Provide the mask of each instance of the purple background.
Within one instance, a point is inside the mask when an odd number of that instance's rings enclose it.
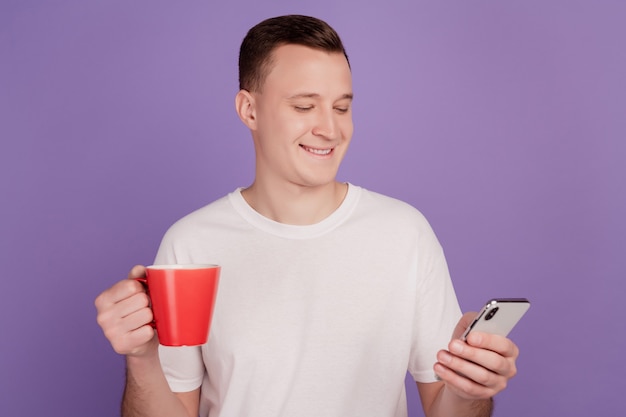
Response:
[[[125,276],[132,264],[151,263],[163,232],[175,219],[251,181],[253,156],[251,137],[234,113],[238,45],[248,28],[266,17],[289,13],[311,14],[329,21],[343,36],[353,65],[356,131],[339,178],[411,202],[429,218],[445,248],[462,308],[477,309],[488,297],[526,296],[534,305],[511,336],[522,348],[518,375],[498,400],[496,416],[612,416],[623,410],[622,385],[625,343],[623,311],[626,232],[625,148],[626,122],[626,8],[623,1],[350,1],[194,2],[155,1],[3,0],[0,5],[0,260],[2,265],[0,315],[0,416],[116,416],[123,383],[123,360],[112,351],[96,323],[93,301],[99,292]],[[421,416],[413,382],[408,382],[411,416]]]

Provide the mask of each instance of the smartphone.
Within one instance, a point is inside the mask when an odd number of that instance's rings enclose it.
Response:
[[[467,336],[473,331],[479,331],[503,336],[507,336],[509,333],[530,307],[530,302],[525,298],[500,298],[494,299],[487,302],[467,329],[462,336],[462,340],[466,340]]]

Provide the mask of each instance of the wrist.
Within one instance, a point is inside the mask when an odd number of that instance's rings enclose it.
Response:
[[[440,393],[440,399],[439,403],[442,408],[437,416],[457,416],[461,415],[471,417],[488,417],[492,415],[493,407],[493,398],[481,399],[477,399],[467,398],[467,396],[460,395],[446,384]]]
[[[139,353],[128,354],[125,356],[126,360],[126,364],[128,368],[136,369],[149,368],[153,368],[156,364],[160,365],[160,362],[158,350],[158,344],[153,347],[152,346]]]

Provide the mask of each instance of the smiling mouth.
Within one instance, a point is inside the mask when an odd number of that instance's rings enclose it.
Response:
[[[300,145],[304,150],[315,155],[324,156],[329,155],[333,150],[333,148],[326,149],[322,149],[312,148],[304,145]]]

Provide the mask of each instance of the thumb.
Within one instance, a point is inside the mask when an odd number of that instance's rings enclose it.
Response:
[[[466,312],[462,317],[457,324],[453,333],[453,339],[460,339],[463,334],[473,321],[478,312]]]
[[[146,268],[142,265],[135,265],[130,271],[128,275],[128,279],[132,279],[141,278],[145,277],[145,272]]]

